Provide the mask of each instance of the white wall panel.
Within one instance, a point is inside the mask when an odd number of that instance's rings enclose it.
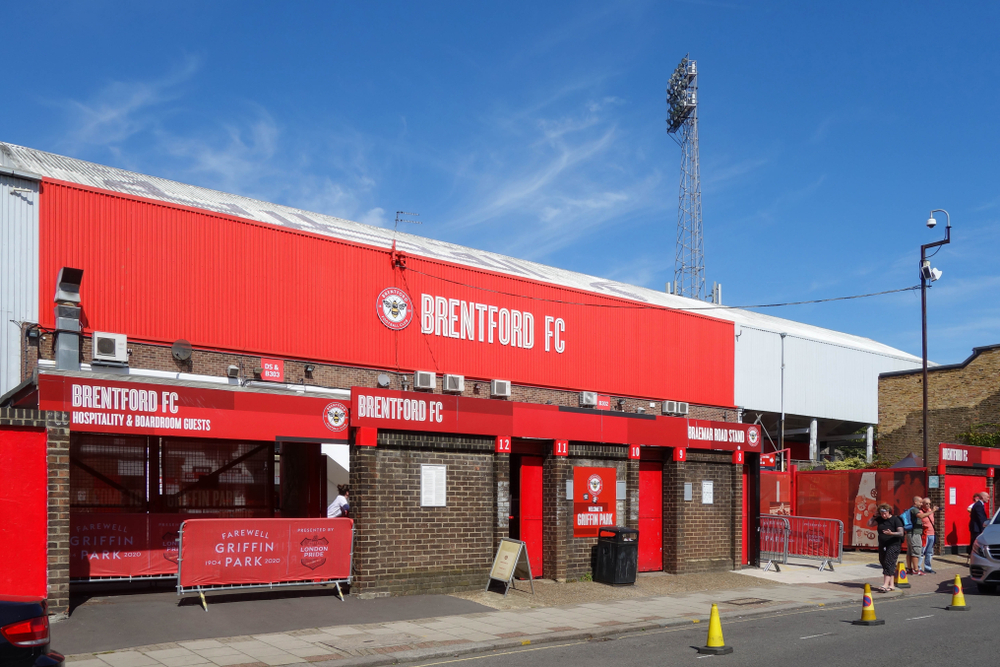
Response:
[[[788,335],[785,339],[784,407],[787,414],[875,424],[878,417],[878,375],[883,372],[917,368],[919,362],[796,336]],[[736,341],[735,395],[737,404],[751,411],[781,412],[781,333],[765,331],[743,326]]]
[[[780,394],[781,348],[780,337],[778,333],[746,327],[741,327],[736,324],[734,383],[734,400],[737,405],[753,411],[780,412]]]
[[[13,322],[38,322],[38,183],[0,174],[0,316],[0,396],[20,383],[21,367],[21,336],[19,326]]]

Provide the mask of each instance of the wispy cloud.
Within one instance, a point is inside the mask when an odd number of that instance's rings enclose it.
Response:
[[[156,115],[150,111],[169,101],[175,100],[183,95],[183,85],[193,78],[199,69],[199,59],[190,55],[173,71],[160,78],[144,81],[111,81],[87,100],[68,100],[61,103],[69,116],[68,129],[65,135],[63,150],[76,150],[89,145],[116,145],[157,124]]]
[[[590,96],[570,95],[578,99],[574,103],[551,97],[551,108],[528,105],[531,111],[520,110],[484,121],[490,135],[488,156],[480,154],[460,160],[462,166],[453,176],[467,187],[468,196],[456,202],[446,231],[461,235],[504,230],[493,239],[494,250],[539,261],[611,223],[622,224],[637,211],[661,208],[665,201],[659,196],[660,174],[655,168],[635,165],[633,140],[622,135],[617,115],[628,102],[614,95]]]

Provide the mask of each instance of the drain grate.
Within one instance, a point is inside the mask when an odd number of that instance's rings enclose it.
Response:
[[[772,602],[772,600],[760,598],[747,597],[745,598],[739,598],[731,600],[723,601],[724,604],[729,604],[739,606],[757,605]]]

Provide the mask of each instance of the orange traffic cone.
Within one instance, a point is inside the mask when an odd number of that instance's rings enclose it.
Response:
[[[863,606],[861,619],[851,622],[856,625],[872,626],[877,625],[884,625],[886,621],[877,619],[875,613],[870,584],[865,584],[863,599]]]
[[[956,575],[953,586],[953,596],[952,603],[946,608],[947,610],[964,611],[968,611],[969,609],[965,602],[960,575]]]
[[[905,565],[900,562],[897,567],[897,571],[894,580],[894,588],[909,588],[912,586],[908,581],[907,573]]]
[[[718,609],[716,604],[712,604],[710,616],[707,645],[698,649],[698,653],[717,655],[729,654],[733,652],[733,647],[725,645],[721,625]]]

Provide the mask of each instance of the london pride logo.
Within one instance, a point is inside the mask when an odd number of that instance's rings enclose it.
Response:
[[[340,402],[335,401],[326,405],[323,411],[323,417],[324,423],[328,429],[334,432],[342,432],[347,426],[347,408]]]
[[[379,319],[387,328],[397,331],[404,329],[410,324],[413,316],[413,307],[409,296],[404,291],[394,287],[384,289],[379,295],[376,306]]]

